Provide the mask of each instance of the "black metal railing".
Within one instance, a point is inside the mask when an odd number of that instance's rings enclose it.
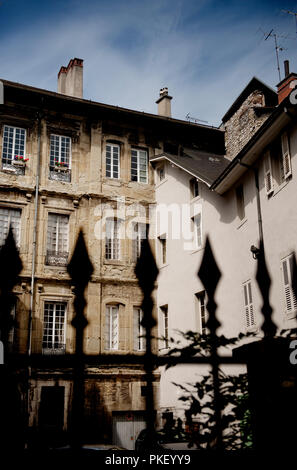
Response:
[[[220,326],[216,313],[215,292],[220,279],[221,273],[217,265],[208,238],[206,242],[203,258],[198,273],[208,297],[207,309],[209,314],[206,326],[210,334],[211,344],[210,355],[185,357],[161,356],[155,354],[152,347],[153,333],[156,323],[154,318],[152,294],[158,274],[158,269],[148,240],[143,240],[141,255],[136,264],[135,273],[143,294],[142,310],[144,315],[142,325],[145,329],[146,349],[143,355],[123,354],[85,355],[83,349],[84,332],[88,322],[84,312],[86,304],[84,292],[90,280],[93,270],[83,235],[81,230],[78,237],[75,249],[67,268],[74,288],[75,297],[74,306],[76,314],[72,322],[76,333],[75,354],[58,356],[36,355],[27,356],[5,355],[6,370],[1,374],[2,390],[0,401],[2,408],[8,395],[2,391],[15,386],[15,391],[20,389],[15,383],[16,371],[22,371],[22,376],[28,378],[26,370],[64,370],[68,368],[73,369],[73,392],[70,428],[72,447],[78,450],[82,444],[83,438],[85,368],[89,366],[115,365],[124,364],[142,366],[145,372],[146,389],[145,394],[147,431],[152,443],[154,438],[155,410],[153,383],[155,379],[153,372],[159,366],[173,366],[177,364],[206,364],[211,366],[213,406],[215,411],[214,449],[223,450],[223,431],[221,409],[222,407],[219,366],[223,364],[247,364],[250,379],[251,411],[253,415],[253,430],[255,438],[255,447],[269,447],[274,439],[274,433],[279,437],[283,430],[276,427],[281,426],[283,422],[280,416],[274,425],[268,415],[270,410],[279,405],[279,400],[284,399],[282,395],[283,385],[273,371],[274,366],[277,374],[282,373],[283,382],[294,376],[294,391],[296,387],[296,374],[288,362],[289,351],[286,343],[282,342],[280,351],[279,340],[275,341],[276,328],[272,316],[273,311],[269,301],[269,296],[271,280],[266,263],[264,247],[260,246],[257,262],[258,267],[256,278],[263,301],[262,309],[263,321],[262,327],[263,339],[240,349],[232,356],[220,356],[218,352],[217,330]],[[0,299],[1,313],[0,320],[1,340],[6,346],[10,327],[10,314],[14,299],[12,291],[22,267],[11,229],[5,243],[0,252]],[[293,288],[296,296],[297,276],[296,260],[294,256],[293,268]],[[292,423],[286,436],[292,431],[292,436],[297,437]],[[268,390],[273,390],[273,397],[264,397]],[[269,364],[269,354],[276,362]],[[10,400],[17,400],[12,393]],[[28,394],[29,385],[27,382],[27,390],[23,392]],[[293,411],[297,415],[296,404]],[[286,439],[281,439],[283,445]]]

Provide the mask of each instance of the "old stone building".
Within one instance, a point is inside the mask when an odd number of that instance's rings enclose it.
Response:
[[[140,252],[141,240],[150,221],[149,210],[155,203],[155,176],[149,161],[156,154],[166,151],[176,155],[182,154],[184,147],[200,149],[220,154],[224,151],[222,130],[172,119],[170,115],[170,99],[167,89],[162,89],[158,99],[159,115],[153,115],[120,108],[83,99],[83,61],[75,58],[59,71],[57,93],[3,80],[0,89],[0,153],[2,158],[0,176],[0,235],[3,243],[9,226],[13,227],[23,265],[19,283],[15,289],[17,300],[14,311],[15,319],[14,329],[11,335],[12,350],[23,355],[58,355],[74,353],[73,305],[74,293],[66,267],[73,251],[79,228],[83,229],[94,271],[85,293],[87,302],[86,315],[88,322],[84,339],[84,350],[87,355],[100,355],[100,365],[86,368],[86,382],[85,425],[96,439],[120,444],[133,449],[135,437],[144,424],[144,383],[142,366],[125,364],[111,366],[103,355],[129,353],[142,354],[145,346],[142,336],[141,293],[134,274],[135,262]],[[30,373],[30,389],[27,397],[30,429],[41,430],[67,431],[69,426],[73,385],[71,373],[67,368],[55,370],[42,370],[33,367]],[[157,403],[160,374],[156,371],[154,387]],[[151,244],[154,251],[154,224],[151,224]]]

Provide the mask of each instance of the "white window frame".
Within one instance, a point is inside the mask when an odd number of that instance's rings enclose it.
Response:
[[[199,212],[192,217],[192,221],[194,230],[194,239],[195,249],[199,249],[202,248],[203,243],[202,224],[202,214],[203,213]]]
[[[281,154],[282,162],[282,168],[283,168],[281,176],[283,180],[286,180],[292,175],[291,160],[289,145],[289,141],[287,132],[284,132],[281,136],[281,146],[282,156]]]
[[[163,305],[159,307],[159,327],[160,325],[159,331],[160,335],[159,350],[164,349],[168,349],[169,347],[169,320],[168,309],[168,305]]]
[[[121,260],[121,229],[122,219],[108,218],[106,220],[105,249],[105,260]],[[111,237],[108,237],[108,232],[110,232]],[[108,225],[111,225],[109,230]]]
[[[161,265],[166,265],[167,263],[168,257],[167,248],[167,235],[165,234],[163,234],[158,237],[160,249],[160,261]]]
[[[265,185],[266,195],[269,196],[274,192],[274,183],[272,170],[271,159],[270,151],[269,150],[265,152],[264,157],[264,179]]]
[[[197,304],[198,312],[199,325],[199,329],[201,334],[206,334],[207,330],[206,326],[207,320],[206,299],[206,295],[205,291],[202,291],[197,293],[196,292],[195,296]]]
[[[56,160],[57,157],[58,159],[58,163],[61,163],[62,156],[61,154],[62,142],[62,138],[66,138],[69,143],[69,149],[68,160],[67,162],[67,157],[65,163],[68,163],[67,164],[66,168],[71,169],[72,151],[72,140],[70,136],[61,135],[57,134],[50,134],[50,143],[49,147],[50,151],[50,168],[54,168]],[[51,152],[52,146],[52,137],[56,139],[57,138],[58,138],[59,146],[58,158],[55,154],[53,157],[53,162],[52,160],[52,156]]]
[[[48,220],[47,241],[47,252],[52,252],[58,255],[60,253],[69,253],[69,215],[65,214],[49,212],[48,215]],[[60,236],[61,232],[60,227],[62,218],[66,219],[67,217],[67,231],[66,246],[66,250],[60,251],[58,248],[60,241],[61,243]],[[56,218],[56,241],[54,249],[51,249],[54,247],[50,247],[50,235],[49,224],[50,216],[55,216]]]
[[[108,142],[106,144],[106,150],[105,155],[106,153],[105,164],[105,174],[107,178],[114,179],[119,179],[120,177],[120,146],[121,145]],[[115,170],[114,166],[115,162],[115,159],[117,159],[117,168],[118,168],[117,172],[117,176],[115,176]],[[110,168],[110,176],[107,175],[108,170],[107,169],[108,162],[108,158],[110,159],[110,164],[109,162]],[[110,147],[110,157],[108,157],[108,151],[108,147]],[[118,154],[116,156],[114,150],[117,149]]]
[[[255,315],[254,310],[253,302],[252,285],[251,280],[248,280],[243,283],[243,297],[244,307],[245,327],[248,329],[254,328],[256,325]]]
[[[1,216],[1,211],[8,211],[7,226],[7,230],[3,238],[4,239],[0,239],[0,246],[4,244],[6,240],[9,230],[11,223],[11,217],[12,213],[18,213],[19,215],[18,219],[19,223],[19,227],[13,227],[12,225],[13,235],[14,233],[15,242],[17,247],[20,247],[21,229],[21,222],[22,210],[20,209],[3,206],[1,206],[0,209],[0,214]],[[3,214],[3,218],[5,214]],[[4,229],[3,227],[3,231],[4,233]]]
[[[66,347],[66,336],[67,314],[67,309],[68,305],[66,301],[64,302],[45,300],[43,308],[43,328],[42,349],[43,353],[47,353],[56,352],[65,353]],[[62,329],[63,337],[61,343],[58,343],[63,347],[55,347],[56,322],[57,314],[57,305],[64,305],[64,316],[63,323],[61,323],[63,330]],[[45,325],[46,306],[47,304],[53,306],[52,337],[51,344],[48,344],[48,340],[45,341],[45,333],[46,323]],[[46,345],[43,344],[46,343]]]
[[[147,184],[148,182],[148,154],[147,150],[141,149],[132,148],[131,151],[131,181],[134,182],[143,183]],[[140,175],[141,169],[141,153],[145,153],[145,179]],[[136,157],[136,168],[133,168],[133,158],[135,159]],[[137,155],[133,155],[133,152],[137,153],[135,154]],[[136,174],[132,174],[135,173],[136,170]]]
[[[133,228],[132,249],[132,258],[133,262],[136,262],[141,253],[142,243],[142,242],[146,237],[147,224],[142,222],[136,222],[133,224]]]
[[[106,305],[105,324],[105,350],[119,350],[119,305],[110,304]],[[114,330],[115,332],[115,336],[113,336]]]
[[[141,308],[139,307],[133,307],[133,349],[136,351],[145,351],[146,347],[145,330],[141,323],[143,319],[143,312]]]
[[[288,316],[292,315],[295,316],[297,309],[297,300],[293,291],[292,286],[293,268],[292,264],[294,259],[293,254],[289,255],[281,260],[281,265],[283,282],[284,290],[284,296],[285,314]]]
[[[23,156],[25,159],[26,155],[26,129],[18,127],[6,125],[4,125],[3,128],[2,149],[2,154],[1,159],[2,165],[5,169],[6,164],[9,168],[12,164],[14,157],[17,155]],[[13,141],[12,143],[11,158],[4,157],[7,159],[5,160],[11,160],[9,161],[3,162],[4,154],[4,141],[5,139],[4,134],[6,129],[11,130],[13,131],[13,135],[12,137]],[[24,135],[24,149],[23,151],[19,149],[16,154],[16,130],[23,131]],[[8,153],[8,148],[7,150],[7,155]]]

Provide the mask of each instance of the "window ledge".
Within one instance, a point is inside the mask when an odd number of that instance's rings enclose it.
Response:
[[[241,228],[245,223],[246,225],[247,220],[248,220],[246,216],[244,219],[240,220],[240,221],[237,226],[236,228],[237,230]]]
[[[192,203],[194,203],[200,200],[201,198],[201,197],[199,194],[198,196],[191,198],[190,201]]]
[[[192,250],[190,254],[194,254],[199,252],[203,250],[204,250],[204,245],[200,246],[202,247],[196,248],[193,250]]]
[[[156,189],[160,187],[162,185],[168,181],[168,179],[166,176],[162,181],[158,181],[155,185],[155,187]]]
[[[123,266],[127,264],[125,262],[121,260],[111,259],[104,259],[104,265],[114,265]]]
[[[268,200],[271,197],[273,197],[277,195],[282,189],[288,185],[291,179],[291,177],[290,177],[287,179],[275,188],[272,194],[270,195],[272,196],[268,196]]]
[[[166,263],[159,266],[160,269],[166,268],[169,264],[170,263]]]
[[[296,309],[290,312],[285,312],[285,320],[289,320],[296,319],[297,310]]]

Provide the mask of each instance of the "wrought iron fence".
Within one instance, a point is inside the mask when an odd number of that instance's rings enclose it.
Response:
[[[287,402],[288,394],[281,394],[288,384],[282,383],[291,379],[296,391],[296,373],[288,361],[288,342],[275,339],[276,327],[272,318],[273,311],[269,301],[271,280],[268,272],[263,244],[260,248],[257,261],[257,273],[256,277],[263,301],[262,309],[263,321],[262,327],[263,339],[241,348],[232,357],[219,355],[217,330],[220,326],[216,312],[215,292],[221,276],[208,239],[207,238],[202,263],[197,273],[203,284],[208,297],[207,309],[209,314],[207,323],[211,344],[209,356],[160,356],[154,353],[152,346],[153,328],[157,325],[153,315],[153,303],[152,294],[158,274],[158,269],[148,239],[143,240],[141,254],[136,264],[135,273],[143,294],[142,308],[146,342],[146,349],[143,355],[124,354],[85,355],[83,348],[84,331],[88,323],[84,311],[86,304],[84,293],[93,272],[93,267],[89,258],[82,230],[78,236],[74,252],[68,266],[68,271],[75,294],[74,306],[76,314],[72,322],[76,333],[75,354],[56,356],[37,355],[25,356],[6,354],[5,359],[6,366],[1,372],[1,394],[0,401],[5,423],[14,423],[10,416],[5,416],[5,408],[10,411],[20,409],[19,398],[16,393],[16,371],[21,371],[28,386],[30,371],[35,368],[57,370],[68,368],[73,370],[73,391],[71,421],[71,441],[73,449],[79,449],[83,441],[82,433],[84,417],[84,383],[86,366],[95,365],[141,364],[144,368],[146,385],[146,423],[149,443],[154,441],[155,409],[153,386],[154,379],[153,371],[160,366],[167,366],[179,364],[206,364],[211,365],[215,425],[213,449],[223,450],[223,428],[221,411],[222,403],[219,366],[223,364],[247,364],[249,374],[254,446],[267,449],[276,442],[286,445],[291,445],[296,437],[295,422],[297,411],[294,394]],[[7,239],[0,252],[0,298],[1,314],[0,319],[1,341],[7,346],[10,327],[10,313],[14,301],[13,288],[16,284],[22,265],[14,239],[10,229]],[[11,430],[18,437],[20,448],[22,444],[21,433],[25,434],[28,425],[18,415],[19,431]],[[293,290],[297,297],[297,269],[295,256],[293,266]],[[280,416],[282,407],[287,411],[283,421]],[[276,429],[284,423],[289,427],[284,434],[284,429]],[[274,406],[277,419],[269,414]],[[28,390],[24,390],[24,395],[28,394]],[[13,405],[6,407],[8,402]]]

